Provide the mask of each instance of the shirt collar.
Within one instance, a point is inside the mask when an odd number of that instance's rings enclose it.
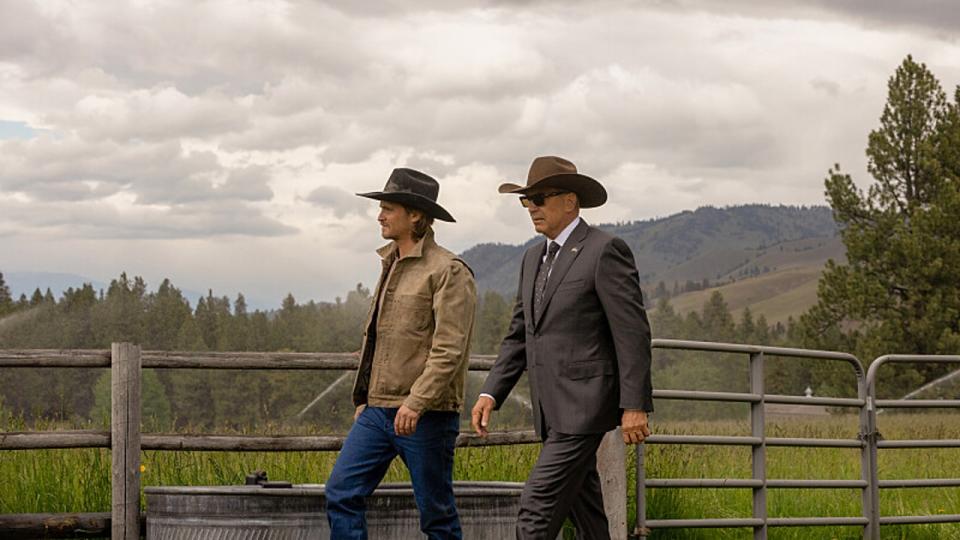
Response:
[[[574,230],[579,224],[581,220],[578,215],[571,223],[566,226],[556,238],[551,241],[556,243],[561,247],[565,244],[567,240]],[[547,242],[547,246],[549,246],[550,239],[548,237]]]

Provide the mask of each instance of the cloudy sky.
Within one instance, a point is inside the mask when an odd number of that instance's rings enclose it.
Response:
[[[647,219],[701,206],[749,203],[823,204],[823,173],[836,161],[866,184],[864,149],[867,132],[878,124],[889,76],[908,53],[929,66],[950,93],[960,81],[960,13],[949,0],[910,2],[891,0],[565,2],[421,0],[384,2],[338,1],[0,1],[0,271],[68,272],[106,281],[123,271],[145,277],[152,289],[166,276],[182,288],[235,296],[239,290],[260,305],[275,306],[288,291],[299,300],[329,300],[377,277],[375,204],[352,194],[380,189],[394,166],[418,167],[441,180],[440,202],[459,220],[455,225],[437,224],[437,239],[455,251],[488,241],[521,243],[533,233],[516,199],[495,194],[498,183],[523,179],[534,155],[561,154],[607,186],[612,202],[584,214],[592,222]]]

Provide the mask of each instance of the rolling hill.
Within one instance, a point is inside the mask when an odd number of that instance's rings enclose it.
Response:
[[[738,316],[744,307],[749,307],[755,316],[763,314],[770,323],[785,322],[791,316],[795,318],[816,303],[817,284],[826,260],[833,259],[841,262],[845,260],[844,246],[838,237],[828,238],[812,238],[782,243],[762,251],[748,264],[750,268],[769,269],[754,276],[738,279],[735,275],[727,274],[721,284],[701,290],[684,293],[670,299],[670,303],[677,312],[684,313],[700,309],[714,291],[720,291],[733,313]]]
[[[671,293],[671,303],[680,313],[699,309],[714,290],[721,290],[732,310],[737,311],[748,305],[756,315],[764,314],[770,322],[783,321],[804,311],[816,301],[816,284],[827,259],[843,260],[844,252],[830,208],[756,205],[722,208],[704,207],[659,219],[616,224],[603,224],[598,226],[624,239],[634,252],[645,293],[649,297]],[[479,291],[493,290],[510,297],[514,296],[521,257],[527,247],[541,239],[533,238],[523,245],[480,244],[461,254],[476,272]]]

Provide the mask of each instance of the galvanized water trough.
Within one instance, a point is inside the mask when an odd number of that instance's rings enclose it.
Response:
[[[145,492],[147,503],[146,536],[148,540],[197,540],[228,539],[287,540],[320,540],[329,538],[329,528],[325,512],[324,486],[304,484],[283,488],[269,488],[258,486],[184,487],[146,487]],[[465,539],[500,540],[513,537],[522,483],[496,482],[454,482],[454,490]],[[418,513],[410,484],[384,484],[368,500],[367,520],[370,539],[405,540],[424,537],[419,529]]]

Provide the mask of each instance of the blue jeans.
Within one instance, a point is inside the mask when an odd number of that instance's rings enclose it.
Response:
[[[367,539],[365,498],[371,494],[382,479],[394,457],[399,455],[409,470],[416,502],[420,515],[420,527],[430,540],[462,539],[462,533],[453,494],[452,475],[455,442],[459,431],[459,414],[455,412],[427,411],[419,419],[414,434],[410,436],[397,436],[393,430],[397,408],[366,407],[362,412],[349,432],[325,488],[326,508],[332,540]]]

